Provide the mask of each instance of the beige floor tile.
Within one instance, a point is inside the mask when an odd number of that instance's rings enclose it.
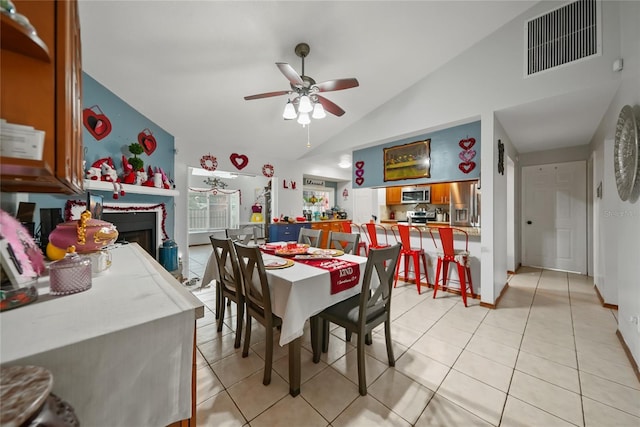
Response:
[[[413,380],[434,391],[439,387],[450,369],[447,365],[441,363],[412,349],[408,349],[396,362],[395,369],[401,372]]]
[[[357,351],[352,351],[347,354],[332,364],[331,367],[346,377],[357,385],[358,383],[358,374]],[[365,373],[367,384],[371,384],[389,367],[387,363],[380,362],[380,361],[365,353]]]
[[[200,328],[208,325],[215,324],[216,321],[214,312],[210,310],[206,309],[204,311],[204,315],[203,317],[196,320],[196,328]]]
[[[202,354],[198,348],[196,351],[196,369],[207,367],[209,366],[207,361],[206,360],[202,355]]]
[[[359,396],[358,386],[333,369],[325,369],[306,383],[301,389],[301,395],[307,401],[327,420],[332,421],[350,404]]]
[[[434,318],[428,315],[429,311],[424,304],[420,304],[415,307],[395,318],[391,325],[401,325],[419,332],[424,333],[435,324],[439,317]]]
[[[608,360],[601,359],[590,353],[578,353],[578,363],[580,370],[591,374],[620,384],[640,391],[640,384],[630,364],[624,365],[614,363]]]
[[[344,339],[344,330],[339,332],[339,336],[335,335],[332,333],[330,337],[328,351],[327,353],[321,353],[321,360],[330,365],[348,353],[355,350],[355,336],[352,336],[352,342],[346,342]],[[302,347],[310,351],[312,351],[310,340],[303,340],[303,344]]]
[[[396,427],[411,426],[407,422],[388,408],[383,405],[374,398],[370,396],[359,396],[354,402],[331,423],[332,427],[369,427],[373,426],[380,427]]]
[[[233,332],[228,327],[224,326],[222,332],[217,332],[216,322],[211,324],[207,325],[196,329],[196,343],[198,346],[212,340],[217,339],[222,336]]]
[[[522,345],[520,350],[533,354],[540,357],[545,358],[564,365],[577,369],[576,352],[574,350],[529,337],[525,334]]]
[[[388,358],[386,344],[386,339],[383,331],[380,333],[374,333],[372,336],[372,345],[365,345],[365,352],[376,359],[383,363],[388,364]],[[396,360],[409,348],[399,343],[394,340],[395,337],[392,329],[392,348],[395,360]]]
[[[391,334],[392,340],[397,342],[405,347],[409,347],[415,343],[423,334],[423,333],[416,330],[412,328],[399,324],[392,322],[391,327]],[[384,325],[380,325],[381,327],[375,331],[384,337]],[[352,337],[353,345],[355,342]]]
[[[501,303],[498,308],[488,314],[483,322],[483,325],[489,325],[494,326],[513,332],[520,334],[524,332],[527,320],[528,308],[524,314],[516,313],[512,313],[509,308],[503,308]]]
[[[640,418],[588,398],[583,397],[583,402],[585,425],[587,427],[613,426],[620,427],[635,427],[640,426]]]
[[[273,354],[272,356],[274,361],[284,357],[288,357],[288,345],[282,346],[279,345],[279,335],[274,336]],[[257,342],[249,347],[253,350],[258,356],[264,360],[265,356],[266,339]]]
[[[326,427],[328,423],[313,407],[303,399],[299,397],[294,398],[289,394],[251,421],[251,427],[290,427],[294,426],[317,427]]]
[[[217,394],[200,404],[196,408],[196,422],[198,426],[240,427],[246,424],[246,420],[242,415],[226,391]]]
[[[559,364],[547,359],[523,351],[519,353],[516,365],[516,370],[523,372],[537,378],[548,382],[576,393],[580,393],[580,387],[578,375],[578,370],[567,366]]]
[[[583,353],[624,366],[629,366],[629,361],[621,345],[613,346],[604,346],[600,343],[585,339],[577,339],[576,342],[577,353]]]
[[[464,348],[471,338],[472,334],[468,332],[458,329],[451,325],[444,319],[439,321],[426,332],[427,335],[448,343],[460,348]]]
[[[549,328],[544,324],[530,322],[525,329],[524,335],[530,338],[571,349],[575,350],[575,339],[573,334],[567,330],[565,331],[561,329],[553,328]]]
[[[517,349],[498,343],[488,338],[480,336],[474,335],[465,349],[485,357],[509,367],[514,367],[518,351]]]
[[[590,398],[599,402],[623,411],[640,418],[640,391],[629,387],[624,386],[590,374],[585,372],[580,372],[580,378],[583,396]]]
[[[514,369],[501,364],[469,351],[464,350],[452,368],[482,382],[507,393]]]
[[[211,341],[206,342],[198,346],[203,356],[210,365],[217,361],[242,350],[234,348],[235,335],[231,334],[227,334]]]
[[[463,426],[476,426],[478,427],[491,426],[491,424],[450,401],[438,394],[436,394],[432,399],[416,423],[414,427],[440,427]]]
[[[582,425],[582,412],[580,395],[516,370],[514,373],[510,389],[508,394],[514,397],[564,420],[577,425]]]
[[[252,375],[257,372],[263,372],[264,368],[264,360],[250,349],[248,357],[242,357],[241,352],[237,352],[218,361],[212,364],[211,367],[218,377],[223,385],[228,388],[240,381]]]
[[[502,328],[483,323],[478,328],[475,335],[485,337],[494,341],[512,348],[519,349],[522,339],[522,334],[509,331]]]
[[[301,349],[301,384],[303,384],[321,371],[328,367],[322,360],[318,363],[313,363],[313,353],[305,349]],[[274,361],[273,366],[274,371],[276,372],[288,382],[289,382],[289,358],[286,356]]]
[[[387,369],[368,389],[368,393],[394,412],[410,423],[414,424],[426,406],[434,392],[412,380],[398,371],[393,369]]]
[[[425,335],[416,342],[411,348],[415,350],[450,367],[454,364],[456,360],[462,351],[462,347],[458,347],[436,338],[425,334]]]
[[[451,370],[441,385],[437,392],[438,394],[486,421],[494,425],[498,425],[502,412],[506,397],[506,393],[459,372]]]
[[[207,366],[196,370],[196,404],[199,404],[219,393],[224,390],[224,387],[218,378],[210,368]]]
[[[474,333],[480,324],[482,320],[476,316],[465,316],[454,309],[453,309],[446,314],[439,322],[439,323],[443,322],[450,326],[462,331],[470,333]],[[463,307],[465,305],[460,305]]]
[[[511,427],[529,427],[533,426],[556,427],[569,427],[574,425],[543,410],[522,401],[510,395],[508,395],[500,426]]]
[[[227,390],[229,394],[245,418],[250,421],[283,397],[289,393],[289,388],[288,383],[281,378],[278,374],[272,373],[271,383],[267,386],[263,385],[263,372],[261,371],[235,384]]]

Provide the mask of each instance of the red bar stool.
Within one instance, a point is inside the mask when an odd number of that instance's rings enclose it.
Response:
[[[342,222],[342,227],[344,232],[347,233],[359,234],[360,238],[356,249],[354,253],[356,255],[360,255],[362,248],[366,257],[368,254],[367,244],[362,237],[362,230],[359,225],[352,222]]]
[[[467,288],[474,299],[475,297],[473,290],[472,280],[468,247],[468,236],[467,232],[461,229],[449,227],[438,227],[442,250],[438,250],[438,261],[433,296],[435,298],[439,284],[442,289],[447,288],[447,282],[450,271],[450,263],[455,263],[457,266],[460,285],[460,290],[465,307],[467,307]],[[465,249],[454,249],[454,240],[453,238],[454,230],[465,236]],[[438,248],[431,227],[429,231],[437,250]]]
[[[422,261],[426,286],[429,286],[428,269],[426,255],[422,245],[422,231],[419,227],[411,225],[404,225],[393,225],[391,229],[397,241],[402,244],[400,255],[400,259],[396,268],[394,287],[395,288],[397,283],[402,257],[404,257],[404,281],[407,281],[410,268],[410,259],[413,260],[414,273],[418,294],[421,294],[421,278],[420,261]],[[420,247],[411,247],[411,241],[410,234],[411,230],[417,232],[420,244]]]
[[[374,249],[385,248],[389,246],[387,230],[379,224],[371,223],[365,223],[362,227],[366,231],[365,235],[368,241],[368,245],[370,249]],[[378,241],[378,232],[384,235],[384,243]]]

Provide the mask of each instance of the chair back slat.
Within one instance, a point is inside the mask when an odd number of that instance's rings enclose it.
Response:
[[[453,236],[455,231],[456,231],[465,236],[465,251],[468,251],[468,233],[464,230],[458,228],[452,227],[442,227],[437,229],[439,233],[444,255],[448,257],[451,257],[455,255],[454,240]]]
[[[243,293],[242,284],[242,279],[234,249],[233,244],[231,239],[220,239],[210,235],[210,240],[212,245],[218,271],[218,279],[222,285],[230,291]]]
[[[394,276],[402,244],[395,245],[378,249],[370,249],[364,273],[362,286],[359,312],[360,322],[367,318],[368,312],[379,307],[385,307],[388,309],[391,302],[391,294],[393,287]],[[378,285],[372,292],[372,281],[374,274],[378,277]]]
[[[227,229],[225,230],[227,238],[229,238],[234,241],[238,241],[244,244],[249,244],[252,239],[254,244],[257,244],[257,238],[253,226],[248,226],[243,228],[235,229]]]
[[[307,244],[312,247],[320,247],[322,239],[322,230],[318,229],[300,228],[298,239],[298,243]]]
[[[330,231],[328,238],[328,249],[336,249],[341,250],[345,253],[355,255],[357,250],[360,236],[358,234],[339,232]]]
[[[247,245],[237,242],[233,242],[238,259],[238,263],[244,282],[244,291],[248,309],[256,310],[263,313],[265,317],[269,317],[272,313],[268,279],[259,247]]]

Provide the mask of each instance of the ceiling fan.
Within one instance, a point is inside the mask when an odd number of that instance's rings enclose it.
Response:
[[[336,79],[318,83],[312,78],[305,75],[304,64],[305,57],[310,53],[310,46],[305,43],[299,43],[295,48],[295,54],[302,59],[302,72],[300,76],[289,63],[276,62],[278,68],[290,82],[291,89],[287,90],[263,93],[244,97],[245,100],[250,100],[285,95],[294,95],[288,100],[283,116],[286,120],[298,117],[298,122],[304,125],[310,123],[309,112],[313,118],[323,118],[326,111],[337,116],[342,116],[345,112],[342,108],[318,93],[342,90],[360,86],[356,78]]]

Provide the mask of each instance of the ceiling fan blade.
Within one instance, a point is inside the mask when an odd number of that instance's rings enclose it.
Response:
[[[318,88],[320,92],[325,92],[342,90],[360,86],[356,78],[346,78],[344,79],[339,79],[331,80],[319,83],[314,86]]]
[[[321,96],[317,95],[316,95],[318,100],[326,111],[339,117],[343,115],[345,112],[343,109],[336,104],[329,100]]]
[[[276,91],[274,92],[270,92],[253,95],[249,96],[245,96],[244,99],[247,100],[259,99],[264,98],[277,96],[289,94],[292,92],[290,91]]]
[[[304,82],[298,73],[287,63],[276,63],[276,64],[282,73],[290,82],[292,86],[304,86]]]

